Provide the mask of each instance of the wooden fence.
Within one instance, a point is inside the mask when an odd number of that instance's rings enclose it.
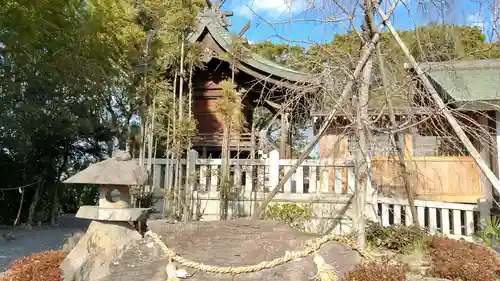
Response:
[[[351,203],[356,185],[355,168],[352,160],[342,161],[330,161],[306,160],[286,183],[284,189],[275,197],[274,202],[291,202],[310,206],[313,212],[313,218],[307,225],[310,229],[319,232],[335,231],[340,234],[349,233],[352,229],[352,217],[356,213]],[[233,218],[250,216],[254,211],[256,206],[279,181],[280,177],[290,169],[295,160],[279,159],[278,151],[272,151],[267,159],[231,159],[231,179],[234,184],[229,203],[229,216]],[[419,223],[433,233],[440,233],[457,238],[464,237],[469,239],[479,226],[481,218],[488,216],[488,208],[482,208],[483,204],[457,204],[418,200],[416,202]],[[180,160],[180,177],[188,180],[188,185],[192,193],[191,207],[202,220],[219,220],[220,196],[219,191],[221,159],[199,159],[196,152],[192,152],[187,159]],[[412,223],[411,213],[406,199],[399,197],[378,197],[368,185],[369,190],[366,202],[367,217],[371,220],[379,221],[385,226],[403,223],[407,225]],[[171,186],[177,174],[174,160],[154,159],[152,185],[163,189]],[[155,207],[158,212],[164,211],[163,200],[159,199]]]
[[[413,157],[408,163],[409,173],[413,191],[418,199],[447,202],[474,203],[483,196],[483,189],[480,170],[472,157],[468,156],[443,156],[441,157]],[[372,159],[373,167],[373,183],[378,187],[388,193],[400,193],[404,192],[402,177],[402,171],[399,162],[396,157],[375,157]]]

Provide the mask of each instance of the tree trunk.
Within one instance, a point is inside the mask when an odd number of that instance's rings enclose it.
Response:
[[[20,221],[20,218],[24,201],[25,187],[23,187],[21,192],[21,196],[20,203],[18,211],[14,224],[14,226],[17,226]]]
[[[178,74],[176,71],[174,77],[173,94],[172,111],[169,119],[172,123],[172,139],[171,150],[169,159],[173,162],[177,159],[176,154],[176,149],[177,145],[176,140],[177,129],[176,114],[177,107],[176,104],[177,84]],[[177,167],[179,166],[179,162],[176,161],[175,164],[170,164],[172,173],[171,178],[172,186],[170,187],[171,197],[171,213],[174,217],[178,212],[177,203],[177,172]]]
[[[112,155],[114,148],[114,140],[115,140],[113,136],[107,143],[107,153],[110,158],[112,157]]]
[[[230,129],[231,129],[229,124],[230,120],[228,120],[224,126],[223,136],[222,167],[220,195],[221,199],[221,208],[220,220],[227,220],[229,202],[228,201],[229,182],[230,150]]]
[[[186,173],[185,191],[186,189],[185,200],[184,221],[186,224],[190,220],[191,216],[191,199],[192,195],[191,184],[192,175]],[[191,65],[189,66],[188,89],[188,118],[192,119],[192,92],[193,88],[192,86],[193,66]],[[191,140],[189,140],[188,146],[186,150],[186,159],[187,163],[186,167],[190,167],[192,163],[191,162],[191,157],[189,157],[191,150],[192,145],[191,144]],[[186,170],[187,172],[191,172],[187,169]]]
[[[52,226],[56,226],[59,216],[59,205],[58,196],[59,182],[56,182],[54,188],[52,201],[50,219],[50,223]]]
[[[59,189],[59,184],[61,180],[62,173],[67,163],[68,157],[67,151],[66,150],[64,157],[62,165],[59,168],[57,175],[56,181],[54,187],[52,202],[50,220],[50,225],[55,226],[59,217],[59,211],[60,213],[58,195]]]
[[[358,148],[356,152],[356,162],[358,167],[356,181],[357,179],[357,189],[355,194],[356,210],[355,229],[357,233],[357,243],[360,248],[364,248],[365,244],[365,201],[367,194],[367,184],[370,179],[369,174],[371,173],[369,163],[371,160],[371,156],[369,153],[369,135],[367,131],[368,115],[368,110],[369,90],[371,82],[371,77],[373,62],[371,58],[369,58],[364,67],[361,82],[357,103],[357,109],[356,131],[358,142]]]
[[[42,184],[43,184],[43,181],[40,181],[35,190],[35,192],[32,198],[31,203],[29,209],[28,217],[27,222],[28,227],[31,228],[34,218],[37,205],[39,200],[39,196]]]

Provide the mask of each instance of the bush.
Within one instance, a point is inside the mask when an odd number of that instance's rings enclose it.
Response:
[[[431,269],[429,273],[432,276],[454,280],[471,281],[494,281],[499,276],[497,271],[500,267],[500,265],[497,261],[494,253],[490,252],[487,248],[476,244],[443,237],[431,236],[428,241],[429,251],[431,258]]]
[[[488,218],[486,226],[483,230],[480,231],[475,234],[476,240],[481,243],[489,247],[500,247],[500,217],[492,216]]]
[[[417,228],[410,226],[398,225],[383,227],[378,223],[370,222],[366,228],[366,239],[369,244],[377,247],[381,247],[400,253],[404,252],[411,248],[422,240],[426,236],[426,232]]]
[[[391,264],[388,260],[381,262],[377,262],[373,261],[365,264],[358,265],[353,271],[349,272],[343,280],[346,281],[404,281],[406,280],[406,273],[405,266],[399,263]]]
[[[58,281],[62,280],[60,266],[66,255],[66,253],[62,251],[45,251],[25,257],[14,262],[11,266],[11,270],[6,279],[10,281]]]
[[[282,204],[279,203],[268,206],[265,212],[264,217],[267,219],[281,220],[288,224],[296,227],[300,227],[305,221],[310,220],[312,216],[312,212],[309,206],[304,207],[294,203],[284,203]]]

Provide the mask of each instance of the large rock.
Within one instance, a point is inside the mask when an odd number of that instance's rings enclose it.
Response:
[[[62,263],[60,267],[63,273],[64,281],[94,281],[110,274],[110,268],[113,262],[120,257],[123,252],[143,237],[127,222],[116,222],[94,221],[90,224],[86,233],[81,238]]]
[[[181,224],[169,224],[165,221],[148,221],[149,228],[154,232],[162,236],[163,241],[180,255],[185,258],[206,264],[221,266],[236,266],[249,265],[276,258],[284,255],[286,251],[303,250],[305,243],[317,237],[299,232],[277,221],[230,220],[225,221],[199,222],[185,225]],[[163,281],[167,279],[165,268],[167,264],[167,260],[160,248],[151,239],[146,237],[123,254],[111,268],[111,274],[99,281]],[[195,273],[186,280],[195,281],[223,281],[227,280],[242,281],[276,281],[280,280],[309,281],[317,272],[311,256],[299,261],[295,261],[267,270],[254,273],[237,275],[225,274],[212,274],[199,272],[177,265],[177,269],[185,269],[190,274]],[[319,252],[324,258],[327,263],[334,265],[342,276],[360,262],[360,256],[347,246],[333,242],[324,245]]]

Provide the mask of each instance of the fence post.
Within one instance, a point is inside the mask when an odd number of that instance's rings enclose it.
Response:
[[[273,189],[279,182],[280,178],[280,169],[279,162],[280,160],[279,151],[275,150],[272,150],[269,154],[268,162],[269,174],[269,190]]]
[[[162,168],[160,164],[153,164],[154,168],[153,169],[153,177],[152,175],[153,181],[152,179],[153,185],[152,189],[161,188],[161,170]]]
[[[192,149],[187,155],[186,172],[186,195],[185,201],[187,209],[188,210],[192,210],[192,214],[196,214],[198,212],[194,208],[196,205],[192,197],[196,189],[197,180],[198,178],[196,174],[196,162],[198,158],[198,152]],[[189,214],[184,214],[187,215]]]
[[[372,221],[377,222],[379,221],[378,212],[378,200],[377,195],[378,195],[375,189],[373,188],[372,183],[372,157],[371,152],[370,152],[367,158],[367,169],[368,173],[367,174],[365,206],[367,207],[366,214],[367,218]]]
[[[480,218],[479,225],[481,230],[485,228],[487,226],[488,220],[490,216],[490,208],[491,206],[490,201],[484,198],[480,198],[482,199],[478,199],[478,205],[480,214]]]

